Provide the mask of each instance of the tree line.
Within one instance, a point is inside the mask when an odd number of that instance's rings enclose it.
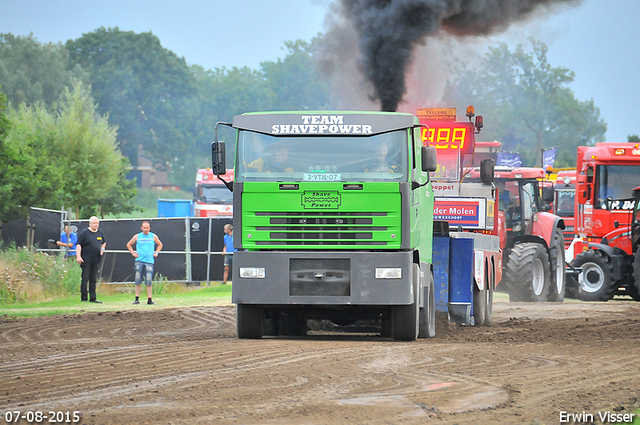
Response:
[[[0,222],[25,214],[29,206],[59,209],[61,205],[72,206],[79,218],[94,214],[117,214],[134,210],[135,183],[125,180],[129,165],[137,165],[139,151],[170,172],[170,181],[188,190],[192,186],[196,169],[207,166],[216,121],[231,121],[233,116],[248,111],[333,109],[346,103],[332,87],[340,86],[322,63],[329,39],[321,34],[309,41],[285,41],[285,58],[261,63],[259,69],[226,67],[207,70],[199,65],[191,65],[161,44],[154,34],[118,30],[101,28],[65,43],[40,43],[32,36],[0,35]],[[575,147],[603,140],[606,127],[593,100],[578,101],[568,86],[574,78],[573,71],[560,67],[552,67],[546,60],[547,46],[539,41],[531,40],[532,52],[527,52],[522,45],[511,51],[504,45],[490,48],[477,67],[459,61],[453,69],[441,104],[462,109],[473,103],[489,124],[482,135],[503,142],[504,150],[519,150],[528,165],[533,165],[542,147],[559,146],[559,164],[568,166],[575,162]]]

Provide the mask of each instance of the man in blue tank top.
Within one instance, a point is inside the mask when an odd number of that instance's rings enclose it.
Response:
[[[148,298],[147,305],[154,305],[152,298],[152,282],[155,258],[164,245],[154,233],[150,232],[150,222],[144,221],[141,227],[142,232],[133,236],[127,244],[127,248],[135,259],[135,299],[133,304],[140,304],[139,299],[142,281],[144,278]],[[134,244],[136,245],[136,250],[132,249]]]

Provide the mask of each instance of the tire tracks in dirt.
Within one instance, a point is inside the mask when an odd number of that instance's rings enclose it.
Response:
[[[446,325],[435,339],[404,343],[369,335],[313,333],[309,337],[236,340],[234,306],[202,307],[109,313],[21,320],[0,323],[0,409],[38,410],[49,409],[82,410],[92,423],[262,423],[274,420],[289,424],[382,423],[402,421],[411,424],[437,417],[440,423],[557,423],[558,409],[579,411],[621,405],[631,408],[638,405],[640,382],[640,322],[636,305],[620,307],[606,304],[602,314],[590,303],[583,311],[577,306],[495,304],[496,324],[482,329]],[[525,313],[519,317],[512,316],[515,309]],[[570,314],[577,317],[557,320]]]

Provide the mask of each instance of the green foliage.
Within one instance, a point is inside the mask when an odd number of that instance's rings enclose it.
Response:
[[[69,40],[66,44],[72,65],[79,65],[89,73],[95,98],[101,113],[110,115],[110,119],[119,126],[118,140],[122,152],[135,164],[137,160],[138,144],[142,145],[145,151],[163,163],[172,159],[174,153],[188,150],[188,133],[183,131],[184,115],[188,100],[194,91],[193,78],[184,59],[162,47],[157,37],[150,32],[138,34],[130,31],[120,31],[117,27],[106,29],[102,27],[75,40]]]
[[[117,183],[110,188],[105,198],[99,200],[97,205],[89,206],[82,206],[80,216],[87,217],[94,215],[99,216],[103,218],[109,215],[117,217],[142,211],[142,209],[136,204],[135,197],[137,192],[137,188],[135,180],[126,180],[126,174],[130,163],[126,157],[121,157],[118,168],[118,178]]]
[[[640,143],[640,137],[637,135],[629,135],[628,138],[627,142],[630,143]]]
[[[89,73],[95,98],[101,113],[109,113],[110,121],[119,125],[118,143],[123,153],[136,165],[139,144],[156,166],[169,172],[169,180],[186,190],[192,188],[196,169],[208,166],[210,156],[209,150],[217,121],[230,121],[234,116],[245,112],[280,109],[306,109],[323,108],[328,105],[328,87],[321,83],[314,54],[318,42],[307,43],[299,40],[285,43],[288,53],[284,60],[263,63],[260,70],[241,68],[207,70],[197,65],[187,66],[184,60],[161,46],[160,41],[150,33],[121,32],[118,28],[100,28],[66,44],[73,65],[79,65]]]
[[[10,123],[6,114],[6,95],[1,90],[0,92],[0,164],[7,164],[0,167],[0,226],[2,221],[6,221],[6,217],[10,217],[10,206],[6,205],[12,190],[11,186],[5,185],[8,181],[7,174],[8,166],[10,159],[6,147],[5,139],[10,127]],[[0,85],[0,91],[2,88]]]
[[[30,206],[55,207],[60,207],[63,196],[63,171],[57,162],[58,155],[56,143],[56,129],[55,120],[41,103],[29,108],[22,104],[17,111],[11,111],[9,117],[11,126],[4,142],[0,147],[0,155],[3,165],[0,174],[0,221],[4,222],[20,217],[24,218],[28,216],[28,211]]]
[[[122,162],[122,156],[116,148],[116,127],[110,124],[106,116],[98,116],[89,90],[80,83],[75,83],[73,91],[65,89],[61,99],[61,106],[57,118],[59,155],[56,160],[64,170],[64,182],[65,204],[71,206],[77,213],[83,208],[95,206],[108,196],[113,187],[118,184],[120,176],[126,168],[126,162]],[[128,198],[134,197],[132,192]]]
[[[51,256],[32,250],[18,249],[11,247],[0,250],[0,305],[5,304],[43,301],[48,299],[71,296],[78,294],[81,270],[77,263],[67,260],[64,256],[58,255]]]
[[[61,44],[41,44],[31,34],[26,37],[0,33],[0,82],[9,102],[16,107],[22,103],[32,106],[39,102],[52,107],[66,87],[70,86],[73,79],[78,79],[88,82],[88,75],[79,67],[69,67],[69,57],[67,49]]]
[[[484,116],[486,126],[481,135],[483,140],[500,140],[504,151],[519,151],[525,164],[539,166],[541,162],[541,150],[546,147],[559,146],[555,166],[574,166],[576,146],[590,145],[603,140],[606,126],[592,100],[580,101],[575,98],[573,91],[566,86],[574,80],[574,72],[562,67],[552,67],[547,60],[547,46],[542,42],[531,39],[533,52],[525,52],[521,44],[512,53],[504,42],[490,49],[479,67],[471,69],[464,63],[457,67],[457,72],[448,85],[444,97],[445,101],[463,110],[466,105],[474,104],[477,112]]]
[[[11,126],[5,141],[0,147],[0,156],[4,165],[0,174],[0,222],[27,216],[29,207],[35,206],[58,209],[62,204],[73,207],[78,217],[81,210],[94,212],[104,202],[107,212],[129,211],[135,208],[132,200],[135,195],[135,187],[124,179],[128,164],[116,148],[116,128],[109,124],[105,116],[98,116],[88,88],[76,81],[72,90],[64,89],[60,99],[57,113],[49,112],[40,102],[30,108],[24,103],[9,115]]]
[[[261,66],[268,90],[274,94],[269,97],[273,99],[270,110],[315,110],[328,109],[330,104],[330,91],[328,81],[322,79],[318,68],[319,64],[314,55],[318,51],[319,39],[314,39],[311,44],[301,40],[284,42],[289,54],[283,60],[279,59],[275,62],[263,62]]]

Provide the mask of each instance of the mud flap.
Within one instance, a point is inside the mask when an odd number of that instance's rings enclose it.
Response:
[[[463,238],[452,238],[450,241],[450,272],[449,293],[448,310],[451,321],[462,324],[473,324],[472,319],[472,309],[474,285],[474,266],[475,262],[474,249],[474,240]]]

